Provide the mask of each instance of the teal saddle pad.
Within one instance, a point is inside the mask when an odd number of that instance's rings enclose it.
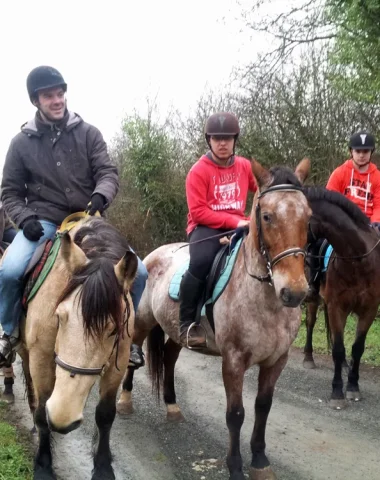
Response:
[[[237,255],[242,243],[242,238],[237,241],[233,250],[227,255],[225,264],[216,283],[211,296],[206,302],[206,304],[213,303],[217,300],[225,288],[231,276],[234,265],[236,261]],[[189,259],[187,259],[177,270],[173,276],[169,286],[169,297],[175,301],[179,301],[179,293],[181,280],[189,265]]]
[[[325,252],[323,260],[323,265],[322,272],[326,272],[327,270],[330,259],[331,256],[333,252],[333,248],[331,244],[329,244]]]

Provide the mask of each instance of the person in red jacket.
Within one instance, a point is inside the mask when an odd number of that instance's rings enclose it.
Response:
[[[210,150],[197,161],[190,170],[186,179],[186,192],[188,207],[188,221],[186,230],[189,238],[190,259],[189,268],[185,273],[182,279],[180,289],[180,341],[182,345],[192,348],[202,348],[206,346],[205,334],[202,328],[195,322],[198,302],[205,285],[206,278],[210,270],[216,254],[220,247],[219,238],[209,238],[214,236],[249,224],[249,218],[245,216],[245,210],[248,190],[255,192],[257,188],[250,163],[247,159],[235,155],[235,145],[240,132],[239,124],[235,115],[225,112],[221,112],[211,115],[208,119],[205,126],[205,137]]]
[[[380,230],[380,172],[375,164],[370,161],[375,148],[375,139],[373,135],[366,131],[359,131],[351,136],[349,143],[349,147],[351,158],[333,171],[327,183],[326,188],[340,193],[347,197],[359,207],[368,218],[373,227]],[[320,275],[320,262],[318,258],[319,252],[320,242],[316,242],[311,245],[310,251],[312,255],[311,260],[311,270],[310,287],[308,296],[313,297],[319,293]]]

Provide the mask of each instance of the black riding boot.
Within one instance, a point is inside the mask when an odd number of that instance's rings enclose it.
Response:
[[[207,341],[204,329],[197,322],[197,307],[205,285],[205,281],[202,281],[193,276],[189,271],[186,271],[182,279],[180,287],[180,341],[181,345],[191,348],[203,348],[207,347]]]

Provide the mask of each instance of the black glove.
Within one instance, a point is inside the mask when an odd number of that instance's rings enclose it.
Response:
[[[104,196],[100,194],[96,193],[91,197],[91,201],[88,206],[89,208],[88,212],[92,217],[98,210],[100,214],[101,213],[103,212],[106,206],[106,200]]]
[[[33,241],[37,241],[43,236],[44,230],[42,224],[36,219],[29,219],[24,222],[22,227],[24,235],[28,240]]]

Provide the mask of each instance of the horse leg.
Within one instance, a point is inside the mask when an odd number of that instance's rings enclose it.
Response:
[[[334,363],[334,375],[332,383],[332,392],[329,404],[332,408],[339,410],[347,406],[344,395],[343,390],[342,368],[346,358],[344,343],[344,330],[348,313],[341,311],[332,312],[330,307],[328,310],[329,326],[332,339],[332,355]]]
[[[164,399],[167,409],[167,421],[177,423],[185,421],[179,406],[177,405],[176,400],[175,386],[174,377],[175,365],[182,347],[169,338],[165,343],[164,352],[164,376],[163,389]]]
[[[359,371],[360,361],[365,349],[365,342],[368,331],[374,320],[377,311],[373,312],[370,312],[366,315],[360,316],[355,341],[352,347],[352,356],[348,374],[348,379],[346,395],[347,400],[359,401],[361,398],[359,387]]]
[[[309,301],[306,306],[306,324],[307,332],[306,341],[304,349],[304,354],[303,367],[306,369],[312,369],[316,368],[316,366],[313,357],[313,348],[312,344],[313,332],[315,325],[317,317],[318,307],[318,301]]]
[[[95,418],[97,429],[94,439],[94,447],[93,449],[94,463],[91,480],[115,480],[115,475],[112,466],[112,456],[110,448],[110,433],[116,414],[116,398],[119,386],[122,380],[123,374],[127,366],[129,357],[129,351],[130,345],[128,345],[128,353],[123,360],[119,357],[120,370],[117,370],[116,367],[109,368],[101,378],[100,383],[100,399],[95,411]]]
[[[265,433],[268,416],[271,408],[274,390],[277,381],[281,373],[287,362],[288,356],[288,352],[281,357],[277,361],[273,366],[268,367],[260,366],[258,381],[258,390],[255,403],[255,422],[251,442],[252,459],[250,473],[250,480],[275,480],[276,478],[265,452],[266,445],[265,440]]]
[[[245,480],[242,468],[242,459],[240,451],[240,431],[244,421],[244,417],[245,413],[243,405],[242,395],[245,367],[243,360],[235,350],[228,356],[223,356],[222,370],[227,402],[226,421],[230,436],[229,449],[227,456],[227,464],[230,474],[230,480]]]
[[[51,434],[47,419],[46,410],[46,403],[54,388],[55,376],[55,365],[52,361],[52,354],[44,355],[34,349],[29,352],[30,377],[33,379],[34,389],[36,397],[32,404],[32,409],[35,405],[34,420],[38,433],[38,446],[34,466],[34,480],[55,480],[56,478],[53,469],[51,442]]]
[[[136,368],[132,367],[128,367],[127,371],[122,384],[122,390],[119,399],[117,403],[117,412],[121,415],[129,415],[134,412],[132,396],[133,384],[133,379]],[[141,347],[148,333],[146,330],[139,330],[136,325],[135,330],[133,337],[133,342]]]
[[[8,404],[13,404],[15,400],[13,389],[15,375],[14,374],[13,365],[11,364],[3,367],[4,381],[4,391],[0,399]]]

